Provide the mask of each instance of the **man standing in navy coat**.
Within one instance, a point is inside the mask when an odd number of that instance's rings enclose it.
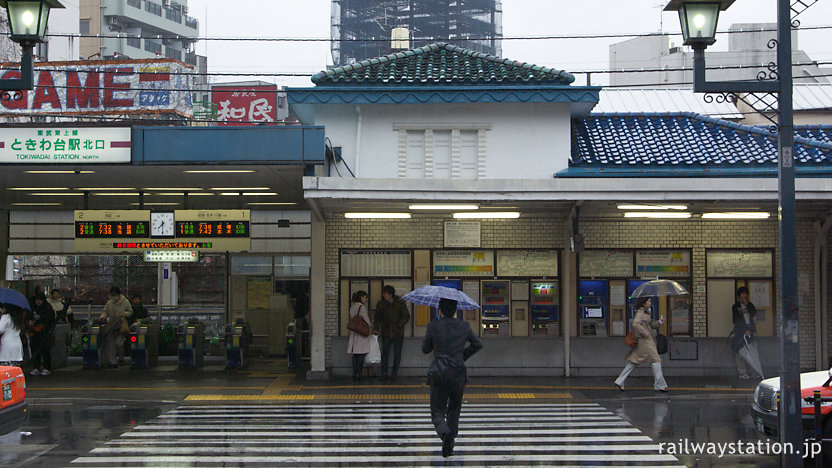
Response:
[[[475,335],[467,322],[453,318],[456,311],[457,302],[449,299],[441,299],[438,306],[443,317],[430,323],[427,329],[422,346],[423,353],[435,352],[434,359],[429,369],[428,378],[431,387],[430,404],[432,421],[443,443],[442,456],[447,457],[453,454],[454,441],[458,433],[458,426],[464,390],[467,380],[467,373],[464,361],[481,349],[483,345],[479,338]]]

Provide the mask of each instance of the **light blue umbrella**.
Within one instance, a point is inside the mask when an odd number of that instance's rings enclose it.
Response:
[[[7,288],[0,288],[0,304],[7,304],[17,306],[22,308],[26,310],[30,310],[29,300],[21,293],[13,289]]]
[[[457,310],[473,310],[480,309],[480,305],[475,302],[472,298],[463,292],[456,289],[440,286],[427,285],[414,290],[402,297],[403,300],[416,304],[429,306],[435,308],[439,306],[440,299],[447,299],[457,301]]]

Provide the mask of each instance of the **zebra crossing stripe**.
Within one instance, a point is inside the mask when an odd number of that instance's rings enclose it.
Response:
[[[603,446],[583,445],[515,445],[503,447],[495,446],[473,446],[459,445],[454,448],[455,453],[509,452],[533,453],[572,452],[595,452],[648,451],[659,453],[659,444],[641,444],[639,445],[607,445]],[[197,448],[185,447],[161,447],[153,449],[153,454],[157,456],[176,455],[204,455],[265,454],[286,455],[332,453],[332,447],[201,447]],[[365,454],[369,451],[376,453],[421,454],[434,452],[439,445],[437,438],[432,446],[375,447],[373,442],[367,442],[362,446],[338,447],[338,453]],[[116,448],[106,447],[93,449],[91,453],[99,455],[142,454],[148,452],[146,447],[120,447]]]
[[[231,437],[266,437],[279,434],[273,431],[253,431],[249,430],[237,431],[212,430],[202,431],[141,431],[124,433],[121,437]],[[370,431],[358,433],[354,430],[340,432],[328,431],[318,431],[278,432],[281,437],[318,437],[329,436],[341,438],[355,437],[412,436],[437,436],[434,430],[422,431],[411,430],[403,431]],[[473,435],[488,433],[503,434],[527,434],[544,435],[573,434],[575,429],[525,429],[521,430],[501,429],[479,430],[472,434]],[[601,428],[591,427],[580,430],[584,433],[604,434],[615,433],[641,433],[638,429],[631,427],[608,427]],[[470,434],[463,427],[460,431],[460,437]]]
[[[393,461],[389,456],[354,456],[347,458],[340,456],[292,456],[282,457],[279,461],[271,456],[212,456],[208,458],[197,456],[166,456],[144,455],[142,456],[80,457],[72,463],[99,464],[136,464],[156,466],[164,464],[192,464],[196,466],[202,466],[206,464],[251,464],[255,465],[280,463],[295,466],[301,465],[329,463],[342,465],[346,463],[362,466],[370,463],[389,464]],[[648,462],[672,462],[677,461],[674,456],[655,454],[576,454],[518,455],[502,454],[504,455],[464,455],[465,464],[476,463],[484,463],[490,466],[494,463],[519,461],[537,463],[572,462],[613,462],[617,463]],[[445,460],[437,453],[423,456],[397,456],[394,461],[398,465],[413,465],[432,460]]]
[[[294,446],[331,445],[338,446],[343,445],[343,440],[336,440],[332,438],[323,438],[285,439],[277,434],[274,438],[228,440],[228,438],[200,439],[188,441],[188,445],[214,445],[218,446],[229,445],[289,445]],[[469,444],[523,443],[532,444],[579,443],[594,443],[598,441],[598,436],[587,435],[589,436],[548,436],[526,437],[466,437],[457,441],[457,446]],[[182,446],[182,441],[177,439],[173,440],[135,439],[128,440],[117,439],[106,442],[106,445],[123,445],[127,446],[144,445],[162,446],[167,445]],[[373,441],[374,446],[421,444],[436,445],[436,434],[429,436],[411,437],[406,440],[377,439]],[[643,435],[608,435],[603,438],[603,443],[634,442],[653,442],[650,437]]]

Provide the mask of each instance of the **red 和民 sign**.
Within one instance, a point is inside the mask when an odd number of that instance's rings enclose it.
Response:
[[[228,85],[230,86],[212,86],[212,103],[217,106],[217,119],[223,126],[236,126],[274,123],[277,115],[277,85],[241,86]]]

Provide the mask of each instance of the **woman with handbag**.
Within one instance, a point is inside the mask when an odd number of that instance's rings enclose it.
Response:
[[[643,297],[637,299],[635,303],[636,313],[632,323],[632,331],[638,341],[636,346],[626,357],[627,364],[613,384],[620,390],[624,391],[624,382],[639,363],[647,362],[651,364],[654,376],[654,390],[662,392],[668,392],[667,384],[662,373],[661,358],[658,352],[655,338],[652,329],[657,329],[663,322],[663,316],[658,320],[651,320],[650,308],[652,302],[650,298]]]
[[[347,347],[347,353],[352,355],[352,363],[353,379],[360,380],[365,358],[370,349],[371,323],[367,309],[368,294],[364,291],[358,291],[352,295],[352,302],[349,313],[350,315],[350,322],[348,326],[349,332],[349,339]],[[363,327],[361,322],[364,322],[365,327]]]

